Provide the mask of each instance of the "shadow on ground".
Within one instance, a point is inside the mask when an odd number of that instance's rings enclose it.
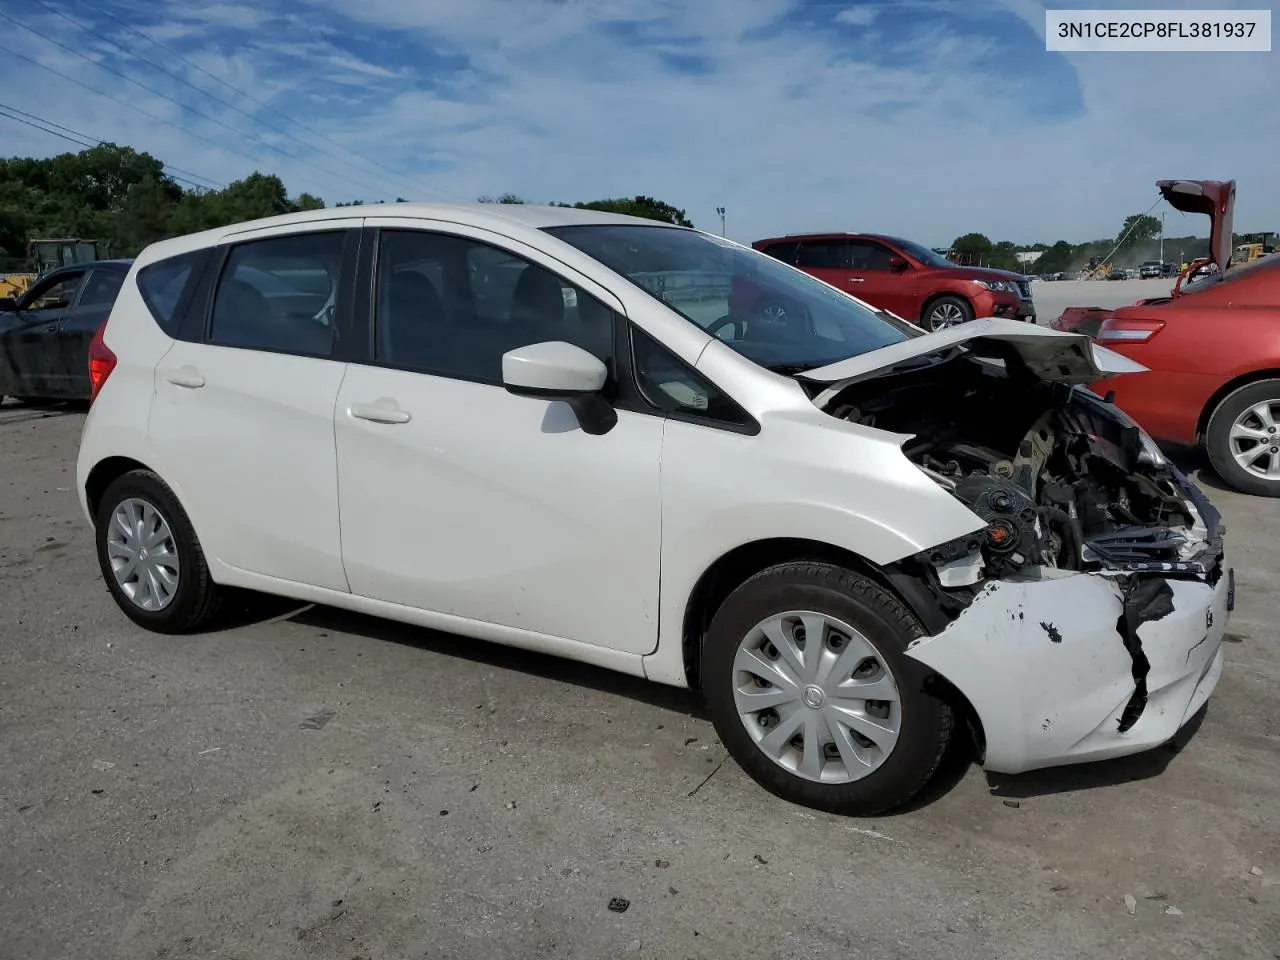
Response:
[[[236,592],[218,629],[231,629],[241,626],[285,620],[317,629],[350,634],[380,641],[396,643],[421,650],[617,695],[701,720],[708,720],[700,695],[694,692],[551,655],[538,653],[324,606],[300,604],[293,600]]]

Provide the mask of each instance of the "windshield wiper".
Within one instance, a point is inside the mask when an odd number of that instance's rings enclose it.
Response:
[[[836,361],[822,360],[824,361],[782,363],[768,364],[764,365],[766,370],[785,376],[790,376],[820,367]]]

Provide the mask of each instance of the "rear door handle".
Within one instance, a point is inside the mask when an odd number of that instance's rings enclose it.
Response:
[[[864,282],[864,278],[858,277],[849,277],[847,282],[853,283]]]
[[[411,421],[411,414],[407,411],[401,409],[395,401],[387,398],[382,398],[371,403],[356,403],[351,405],[348,410],[350,417],[378,423],[389,424],[402,424]]]
[[[202,388],[205,384],[205,378],[193,367],[188,365],[168,372],[163,376],[167,382],[180,387],[191,389]]]

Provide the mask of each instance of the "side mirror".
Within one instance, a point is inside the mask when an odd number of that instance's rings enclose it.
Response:
[[[501,359],[504,388],[513,395],[568,402],[584,432],[595,435],[607,433],[617,423],[617,413],[602,393],[608,378],[608,371],[603,362],[580,347],[561,341],[549,341],[529,345],[506,352]]]
[[[909,266],[908,261],[901,257],[896,255],[890,257],[888,265],[891,270],[897,272],[905,271]]]

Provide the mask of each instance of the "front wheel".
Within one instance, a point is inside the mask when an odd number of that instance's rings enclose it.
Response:
[[[98,506],[95,518],[95,535],[100,568],[109,590],[122,611],[134,622],[153,631],[172,634],[192,632],[212,621],[219,607],[221,593],[211,577],[199,542],[185,511],[169,487],[151,471],[137,470],[124,474],[109,485]]]
[[[924,319],[926,329],[934,332],[958,325],[974,319],[974,311],[968,301],[961,297],[948,295],[937,298],[927,308]]]
[[[1216,472],[1229,485],[1243,492],[1261,496],[1280,497],[1280,379],[1269,379],[1249,384],[1233,392],[1221,401],[1211,416],[1206,431],[1206,452]]]
[[[708,710],[722,742],[741,767],[764,788],[789,801],[830,812],[867,816],[901,805],[917,794],[933,775],[951,738],[954,720],[950,707],[924,688],[930,671],[904,655],[908,643],[923,632],[903,603],[876,583],[847,569],[823,563],[791,562],[770,567],[741,584],[723,603],[710,624],[703,656],[703,688]]]

